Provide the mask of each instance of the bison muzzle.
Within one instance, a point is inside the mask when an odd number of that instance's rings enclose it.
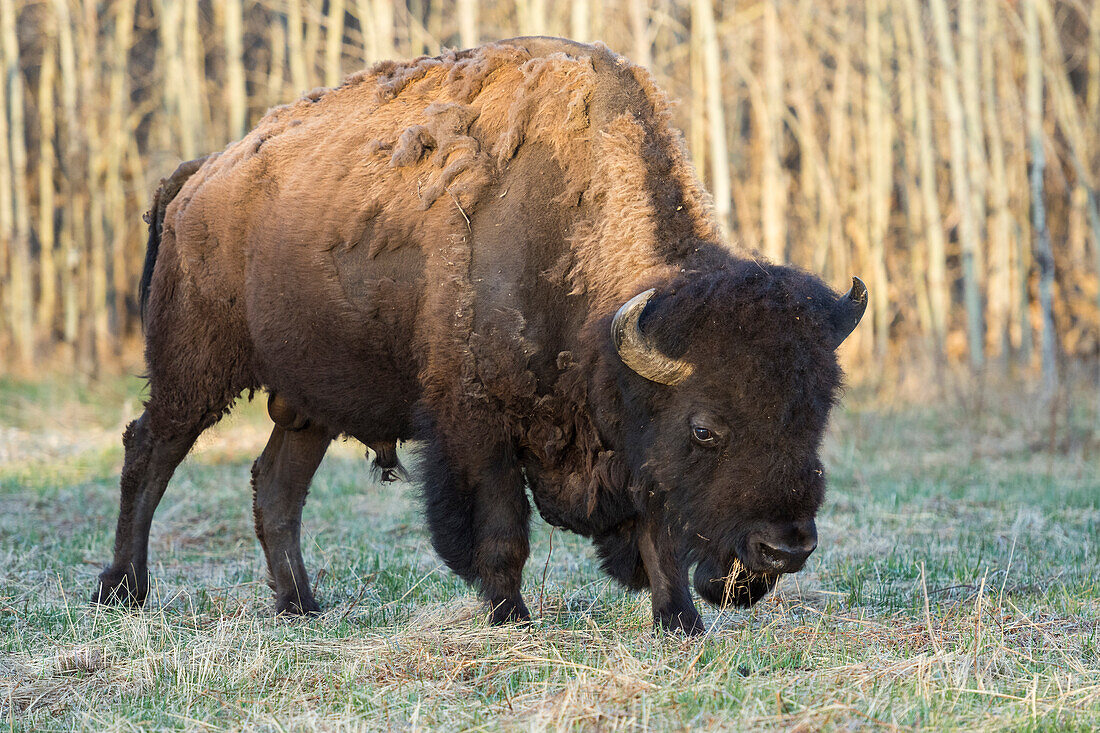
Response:
[[[265,389],[275,427],[252,472],[256,531],[266,556],[280,614],[317,612],[299,547],[301,513],[313,474],[334,437],[346,434],[371,447],[382,479],[401,477],[397,442],[420,440],[419,480],[434,548],[453,571],[480,589],[496,623],[530,617],[520,593],[532,500],[547,522],[592,537],[604,570],[630,588],[651,590],[655,624],[696,634],[705,628],[690,594],[690,570],[699,595],[717,605],[749,605],[768,593],[781,574],[798,571],[817,545],[816,517],[826,486],[818,449],[842,379],[835,350],[861,320],[868,294],[858,279],[840,296],[812,275],[739,252],[723,242],[706,193],[696,180],[662,94],[645,71],[605,48],[546,38],[522,38],[408,62],[386,62],[268,113],[251,133],[222,151],[183,165],[161,185],[148,214],[149,242],[141,293],[150,392],[143,415],[127,428],[114,561],[101,575],[93,600],[141,604],[148,592],[147,556],[150,521],[171,476],[200,433],[224,415],[243,391]]]

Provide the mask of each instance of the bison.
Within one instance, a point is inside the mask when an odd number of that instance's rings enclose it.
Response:
[[[704,627],[690,595],[689,570],[699,595],[713,604],[749,605],[769,591],[782,573],[797,572],[817,545],[815,518],[826,488],[818,450],[842,377],[835,351],[864,314],[867,292],[858,278],[842,297],[810,274],[736,252],[727,246],[670,119],[669,103],[646,71],[604,47],[548,38],[521,38],[407,62],[385,62],[267,113],[254,130],[222,151],[183,165],[160,186],[147,219],[150,232],[141,292],[149,391],[143,415],[127,427],[114,560],[100,575],[95,601],[141,604],[148,592],[147,549],[152,516],[175,468],[198,438],[247,390],[267,390],[274,431],[252,471],[256,531],[265,553],[280,614],[318,612],[299,548],[300,518],[311,479],[333,437],[344,433],[373,448],[381,471],[397,472],[396,443],[422,440],[422,498],[434,548],[452,570],[481,591],[495,623],[530,618],[521,595],[531,499],[548,522],[592,538],[605,571],[631,589],[650,589],[655,625],[697,634]]]

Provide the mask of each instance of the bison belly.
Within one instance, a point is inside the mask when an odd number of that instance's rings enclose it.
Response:
[[[419,397],[418,375],[420,363],[416,325],[424,288],[423,261],[418,249],[409,246],[370,257],[367,245],[321,249],[302,246],[296,242],[285,242],[255,250],[246,279],[249,327],[255,348],[260,381],[314,420],[359,439],[364,443],[412,438],[411,408]]]

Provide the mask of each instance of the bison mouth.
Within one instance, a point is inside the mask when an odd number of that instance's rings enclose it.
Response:
[[[708,602],[719,607],[747,607],[753,605],[773,589],[782,574],[799,572],[817,546],[817,531],[813,518],[798,521],[761,524],[736,543],[732,552],[698,552],[699,561],[694,572],[694,585],[699,595]]]
[[[759,573],[751,571],[736,559],[726,565],[727,571],[720,571],[717,563],[709,559],[703,559],[697,565],[694,571],[694,586],[700,597],[709,603],[720,608],[737,607],[748,608],[760,600],[773,589],[780,577],[780,573]]]

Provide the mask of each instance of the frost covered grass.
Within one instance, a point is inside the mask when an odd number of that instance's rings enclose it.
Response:
[[[179,728],[272,730],[481,729],[959,729],[1092,730],[1100,725],[1100,457],[1088,392],[1063,398],[1051,431],[1049,413],[1008,388],[956,398],[949,407],[850,395],[834,421],[823,455],[831,474],[829,498],[819,522],[821,545],[802,574],[784,579],[778,593],[748,612],[703,611],[712,632],[700,640],[653,634],[647,596],[626,594],[601,575],[586,541],[535,522],[525,593],[536,620],[530,628],[490,628],[474,595],[440,565],[429,546],[412,486],[372,486],[360,445],[336,443],[316,478],[305,516],[305,551],[325,614],[309,621],[274,621],[261,551],[253,533],[247,472],[267,437],[261,402],[246,404],[202,442],[177,473],[155,518],[151,548],[154,591],[144,612],[109,611],[84,602],[113,542],[122,426],[139,410],[140,383],[120,380],[83,388],[49,379],[35,384],[0,382],[0,722],[14,730]]]

